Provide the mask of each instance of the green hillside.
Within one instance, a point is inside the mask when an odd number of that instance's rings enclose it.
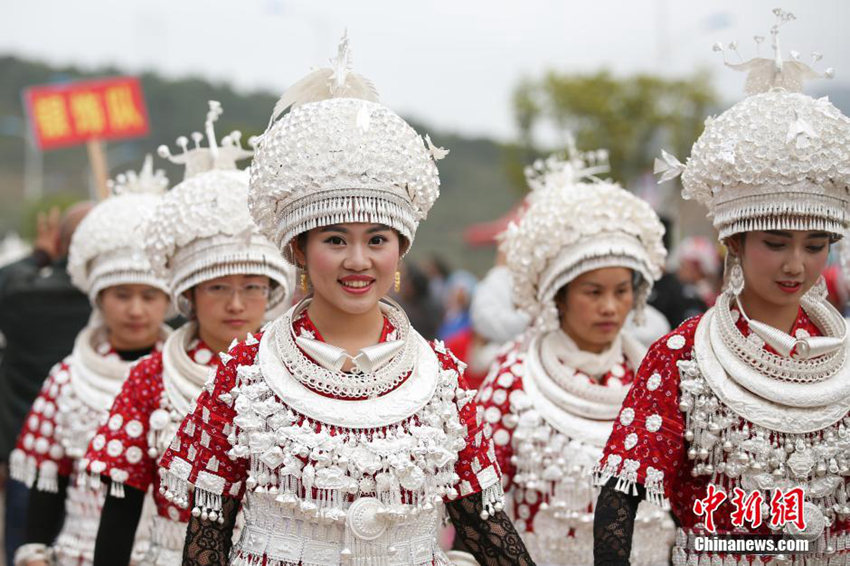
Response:
[[[421,124],[414,124],[418,131],[430,133],[435,143],[451,149],[450,155],[441,162],[442,194],[428,220],[420,229],[411,257],[416,258],[432,253],[440,253],[454,266],[463,266],[482,274],[492,261],[492,250],[469,250],[462,243],[462,230],[471,223],[490,220],[503,214],[519,198],[521,191],[514,188],[508,178],[504,148],[490,140],[443,135]],[[87,78],[121,75],[121,70],[109,68],[87,73],[73,68],[57,68],[40,63],[7,56],[0,58],[0,211],[0,235],[12,229],[29,236],[32,229],[32,210],[49,202],[65,202],[74,197],[86,197],[89,184],[88,163],[84,146],[43,153],[43,183],[45,198],[41,203],[25,202],[23,198],[25,158],[23,136],[25,128],[21,98],[22,89],[30,85]],[[214,84],[198,78],[168,80],[151,73],[141,75],[151,123],[151,133],[148,138],[124,142],[110,142],[107,149],[111,176],[139,166],[145,152],[154,152],[159,144],[166,143],[173,146],[175,138],[201,129],[207,109],[206,100],[220,100],[225,111],[217,125],[219,136],[238,128],[246,137],[262,132],[279,93],[261,92],[241,93],[224,84]],[[180,180],[180,169],[158,158],[157,165],[165,169],[172,181]]]

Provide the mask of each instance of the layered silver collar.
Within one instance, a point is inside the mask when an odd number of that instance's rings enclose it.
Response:
[[[845,415],[850,407],[850,370],[845,362],[849,345],[846,339],[840,349],[811,360],[797,360],[768,352],[759,342],[745,338],[733,321],[727,300],[722,300],[705,314],[697,327],[694,346],[694,356],[702,375],[720,401],[747,420],[777,431],[799,433],[819,430],[834,423]],[[807,301],[804,308],[823,332],[833,335],[844,335],[844,320],[837,312],[813,301]]]
[[[390,300],[384,299],[378,304],[395,329],[397,339],[365,348],[353,359],[357,362],[351,372],[341,372],[341,367],[349,355],[340,348],[303,336],[297,336],[292,322],[309,306],[312,299],[308,297],[291,309],[268,330],[274,340],[277,356],[295,378],[308,387],[324,394],[342,398],[375,398],[396,388],[413,370],[418,351],[417,344],[411,338],[414,333],[402,308]]]

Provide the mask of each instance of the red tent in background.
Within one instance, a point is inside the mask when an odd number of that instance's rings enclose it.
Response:
[[[507,229],[510,222],[518,222],[527,207],[527,203],[524,199],[519,202],[510,210],[502,216],[496,219],[491,221],[474,224],[467,227],[464,232],[464,240],[467,245],[474,247],[480,247],[496,245],[496,237]]]

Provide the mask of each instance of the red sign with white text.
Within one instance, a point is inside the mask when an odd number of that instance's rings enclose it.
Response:
[[[36,144],[42,151],[84,143],[93,139],[103,140],[141,137],[147,135],[149,130],[148,116],[140,81],[134,77],[118,77],[105,79],[29,87],[24,91],[24,102]]]

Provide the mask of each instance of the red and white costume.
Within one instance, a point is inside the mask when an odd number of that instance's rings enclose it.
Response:
[[[10,474],[34,489],[50,492],[59,491],[59,476],[71,477],[66,496],[64,524],[52,548],[57,564],[77,566],[91,564],[103,496],[89,490],[85,482],[86,448],[109,409],[133,363],[123,361],[109,344],[106,328],[96,307],[99,292],[108,287],[123,284],[145,284],[166,290],[165,282],[153,274],[141,248],[141,242],[135,231],[144,216],[153,210],[168,181],[160,173],[154,174],[148,160],[139,176],[132,172],[113,187],[115,195],[97,205],[84,219],[74,233],[69,253],[69,271],[75,285],[88,294],[95,310],[90,323],[78,334],[72,353],[51,372],[32,408],[10,459]],[[42,544],[25,544],[16,554],[16,564],[45,557],[46,550]],[[163,326],[160,338],[165,339],[171,329]]]
[[[619,478],[618,489],[629,491],[635,483],[645,486],[649,499],[668,501],[680,525],[674,556],[674,564],[687,564],[701,557],[694,549],[694,535],[707,534],[703,517],[694,513],[694,501],[705,498],[709,483],[725,490],[729,497],[714,513],[717,534],[751,533],[770,534],[769,513],[764,513],[762,528],[732,526],[732,492],[737,487],[746,491],[803,486],[807,496],[804,510],[809,525],[807,537],[814,541],[813,550],[828,564],[845,563],[850,539],[846,479],[850,457],[850,443],[846,442],[844,429],[850,422],[850,398],[840,389],[831,389],[831,403],[811,405],[815,392],[805,382],[788,389],[757,373],[736,375],[726,371],[734,365],[730,344],[743,341],[778,359],[777,353],[752,331],[736,307],[731,309],[721,296],[720,304],[730,312],[728,324],[720,324],[717,306],[701,317],[690,319],[654,345],[648,353],[620,413],[599,465],[600,484],[613,477]],[[797,339],[824,334],[802,308],[791,332]],[[760,380],[762,385],[786,391],[764,398],[747,390]],[[787,405],[789,395],[801,395],[792,389],[805,391],[794,408]],[[723,325],[730,330],[726,346],[719,335]],[[743,559],[767,563],[766,557]]]
[[[740,299],[746,278],[737,255],[727,254],[727,285],[714,307],[700,317],[689,320],[651,347],[619,416],[598,468],[600,484],[617,477],[616,489],[631,494],[635,484],[643,484],[650,499],[669,501],[680,524],[673,556],[674,564],[758,565],[762,563],[835,565],[849,563],[847,481],[850,472],[850,445],[845,428],[850,424],[850,373],[846,322],[826,300],[823,279],[801,298],[801,309],[789,333],[747,316]],[[686,166],[665,152],[655,165],[665,181],[682,172],[683,194],[706,205],[722,240],[761,231],[815,231],[843,237],[850,223],[850,172],[844,157],[850,149],[850,120],[824,98],[816,100],[798,92],[803,80],[818,75],[801,61],[783,61],[777,40],[780,26],[794,19],[792,14],[774,9],[779,22],[771,29],[775,58],[759,58],[731,66],[748,72],[748,97],[711,121],[693,147]],[[811,540],[810,553],[760,557],[699,550],[694,537],[707,533],[705,506],[693,504],[706,498],[710,485],[727,492],[728,499],[712,514],[718,534],[768,534],[767,522],[776,522],[774,532]],[[758,491],[764,499],[760,526],[732,524],[732,498],[737,487],[747,496]],[[805,492],[801,507],[792,505],[791,512],[801,511],[807,525],[781,524],[784,505],[771,505],[773,496],[799,487]],[[789,279],[800,280],[801,274],[785,262],[781,269]],[[751,240],[739,240],[744,256]]]
[[[91,491],[84,479],[86,448],[102,420],[106,418],[109,404],[134,362],[123,362],[105,339],[102,332],[93,332],[88,327],[80,333],[73,353],[53,368],[27,417],[15,448],[10,457],[10,471],[13,477],[35,489],[51,492],[58,491],[58,476],[71,477],[66,496],[65,520],[53,548],[58,565],[75,565],[91,564],[96,534],[104,495]],[[87,348],[92,341],[97,344]]]
[[[386,319],[381,341],[355,357],[358,367],[375,370],[383,379],[358,387],[356,374],[344,374],[334,367],[341,364],[339,349],[324,342],[304,310],[296,307],[261,333],[232,348],[224,358],[226,362],[201,396],[161,462],[169,498],[185,506],[189,501],[189,485],[194,486],[194,512],[214,521],[221,508],[221,497],[242,498],[245,526],[231,556],[231,564],[263,564],[267,566],[332,565],[348,557],[372,557],[380,563],[411,565],[449,564],[436,542],[443,501],[484,491],[493,504],[499,496],[499,474],[491,444],[485,435],[471,391],[465,389],[458,361],[438,341],[430,345],[409,327],[398,309],[384,304]]]
[[[173,334],[166,343],[167,350],[175,344],[183,348],[183,355],[168,351],[169,361],[164,363],[164,352],[157,352],[145,358],[134,366],[112,406],[106,423],[98,429],[86,455],[87,471],[97,477],[102,475],[112,479],[112,485],[129,486],[146,493],[152,485],[156,512],[153,524],[142,526],[150,529],[150,547],[140,563],[157,566],[180,564],[189,513],[166,500],[159,490],[158,460],[173,437],[191,402],[179,388],[182,383],[201,382],[187,389],[190,394],[199,391],[208,374],[214,373],[221,360],[202,342],[194,338],[194,325],[190,323]],[[95,523],[93,534],[98,531]],[[167,388],[173,389],[170,396]],[[112,490],[117,495],[120,490]]]
[[[184,294],[200,283],[235,274],[267,276],[271,283],[267,311],[285,304],[292,288],[293,270],[284,260],[279,251],[258,231],[247,210],[247,173],[236,169],[236,161],[250,156],[251,152],[242,148],[234,134],[224,138],[219,148],[212,126],[223,110],[218,103],[210,101],[206,129],[210,148],[197,146],[172,160],[186,165],[186,178],[166,194],[142,227],[145,234],[145,252],[155,272],[169,282],[169,291],[184,316],[193,319],[192,306]],[[198,324],[190,321],[173,333],[166,342],[162,352],[145,359],[135,367],[111,409],[108,421],[100,429],[88,451],[88,470],[97,485],[101,476],[110,478],[113,488],[110,495],[122,498],[123,484],[145,492],[153,485],[156,516],[151,524],[144,524],[137,530],[149,532],[150,547],[139,566],[178,566],[181,562],[189,513],[166,500],[159,488],[158,462],[177,432],[177,427],[189,413],[204,384],[213,377],[220,366],[220,358],[198,339]]]
[[[499,472],[489,439],[485,434],[470,392],[463,383],[460,364],[440,343],[429,344],[412,328],[400,307],[385,301],[377,304],[386,319],[382,341],[361,349],[356,356],[324,341],[305,313],[309,297],[223,355],[224,365],[199,398],[161,462],[167,497],[193,510],[200,533],[217,529],[203,521],[231,521],[233,499],[241,502],[245,525],[229,559],[231,564],[275,566],[336,566],[341,563],[419,566],[448,563],[436,540],[445,501],[482,492],[475,509],[483,516],[502,507]],[[250,170],[248,207],[257,226],[293,264],[292,239],[315,228],[348,223],[382,224],[395,230],[407,245],[439,194],[439,178],[435,161],[446,152],[421,137],[393,111],[378,103],[372,83],[352,71],[347,38],[343,38],[332,68],[316,70],[290,88],[275,107],[268,129],[260,138]],[[341,371],[349,359],[351,371]]]
[[[535,562],[540,565],[593,564],[593,513],[598,491],[594,486],[592,472],[611,431],[613,423],[646,350],[635,338],[622,331],[602,353],[584,352],[560,326],[555,296],[578,276],[601,268],[622,267],[635,272],[635,302],[640,313],[653,280],[659,276],[665,255],[661,239],[663,228],[648,204],[612,183],[585,180],[601,166],[597,154],[573,155],[566,161],[553,157],[536,167],[528,182],[532,188],[529,207],[518,225],[511,226],[503,243],[517,306],[530,316],[531,325],[525,336],[513,344],[498,358],[477,396],[492,434],[504,480],[503,485],[512,503],[508,511]],[[667,512],[653,506],[644,506],[635,530],[638,540],[631,560],[636,564],[666,564],[674,528]]]
[[[594,378],[541,352],[546,350],[538,339],[525,347],[515,343],[499,360],[478,394],[485,420],[491,428],[497,457],[504,476],[503,486],[511,502],[509,512],[528,549],[538,564],[560,564],[568,556],[571,564],[593,564],[593,509],[598,491],[593,485],[592,471],[610,434],[620,403],[634,378],[634,359],[641,360],[646,350],[634,339],[627,338],[629,355],[624,355],[602,376]],[[641,509],[635,531],[633,564],[664,564],[668,558],[672,535],[672,523],[667,513],[657,507],[646,506]],[[562,338],[556,334],[549,340]]]

